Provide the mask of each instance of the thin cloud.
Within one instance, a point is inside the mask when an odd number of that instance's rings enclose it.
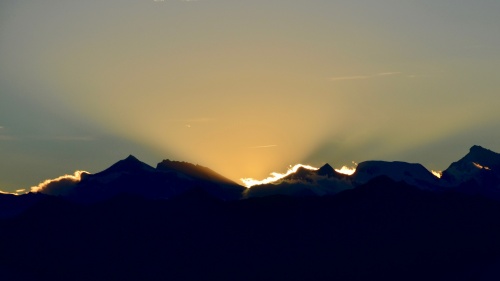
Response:
[[[276,147],[279,145],[264,145],[262,146],[261,146],[247,147],[253,149],[270,148]]]
[[[215,119],[214,118],[204,117],[200,117],[198,118],[194,118],[176,119],[171,119],[167,121],[170,122],[177,122],[186,124],[199,123],[207,123],[215,121]]]
[[[17,196],[27,194],[26,189],[17,189],[17,190],[13,192],[9,192],[1,190],[0,189],[0,194],[5,195],[12,195]]]
[[[400,72],[381,72],[383,73],[379,73],[375,76],[384,76],[397,75],[402,73]]]
[[[179,2],[197,2],[201,0],[199,0],[179,0]],[[153,2],[168,2],[165,0],[153,0]]]
[[[335,81],[354,80],[359,80],[371,78],[373,76],[364,76],[361,75],[357,76],[347,76],[333,77],[328,80]]]
[[[371,75],[362,75],[348,76],[344,76],[332,77],[328,79],[331,81],[338,81],[357,80],[362,80],[375,78],[380,77],[398,75],[402,73],[400,72],[382,72],[380,73],[375,74]]]
[[[196,118],[186,119],[182,120],[187,123],[205,123],[215,121],[213,120],[215,119],[206,117],[202,117],[200,118]]]
[[[63,141],[94,141],[95,139],[95,138],[88,136],[58,136],[54,138],[54,140]]]
[[[95,139],[94,137],[88,136],[40,136],[36,137],[33,137],[33,139],[45,141],[55,141],[70,142],[72,141],[79,142],[94,141]]]

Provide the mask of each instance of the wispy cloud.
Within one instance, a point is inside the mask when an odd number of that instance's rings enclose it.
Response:
[[[96,139],[90,136],[56,136],[51,139],[58,141],[93,141]]]
[[[175,119],[166,120],[169,122],[176,122],[189,124],[192,123],[207,123],[215,121],[215,119],[214,118],[204,117],[199,117],[195,118],[191,118]]]
[[[261,146],[247,147],[253,149],[270,148],[276,147],[279,145],[263,145]]]
[[[177,0],[180,2],[197,2],[201,0],[199,0]],[[153,2],[167,2],[169,1],[163,0],[153,0]]]
[[[398,75],[402,73],[400,72],[382,72],[380,73],[379,73],[371,75],[364,75],[344,76],[338,76],[329,78],[330,81],[337,81],[356,80],[360,80],[371,79],[379,77],[389,76]]]
[[[25,140],[46,141],[70,142],[84,142],[93,141],[97,140],[93,137],[89,136],[22,136],[22,137],[7,135],[0,135],[0,141],[12,141],[17,140],[21,141]]]
[[[192,123],[205,123],[215,121],[213,120],[215,119],[206,117],[203,117],[199,118],[194,118],[184,119],[183,122]]]
[[[95,139],[94,137],[88,136],[34,136],[30,139],[45,141],[52,141],[71,142],[79,142],[94,141]]]
[[[367,76],[360,75],[356,76],[345,76],[333,77],[328,80],[335,81],[354,80],[358,80],[367,79],[371,77],[372,76]]]
[[[384,76],[397,75],[402,73],[400,72],[381,72],[383,73],[379,73],[376,75],[374,76]]]

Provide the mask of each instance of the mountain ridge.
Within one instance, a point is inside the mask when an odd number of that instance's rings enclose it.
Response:
[[[405,182],[420,189],[441,192],[452,190],[500,199],[500,154],[474,144],[465,156],[454,162],[443,172],[441,179],[435,176],[421,164],[398,161],[382,161],[372,160],[359,163],[353,175],[340,174],[328,162],[316,170],[301,167],[294,172],[272,183],[245,188],[241,185],[206,167],[186,162],[165,159],[153,167],[130,155],[100,172],[93,174],[82,173],[79,180],[70,179],[52,182],[39,192],[46,194],[67,197],[73,200],[92,201],[104,200],[122,193],[139,195],[149,198],[166,199],[177,196],[194,188],[201,189],[215,197],[224,200],[235,200],[246,198],[276,195],[300,196],[316,196],[333,195],[348,189],[353,189],[380,176],[386,176],[397,182]]]

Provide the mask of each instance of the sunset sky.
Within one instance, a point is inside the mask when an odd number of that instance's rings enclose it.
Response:
[[[181,160],[206,166],[236,181],[243,177],[264,178],[274,171],[284,172],[289,165],[300,163],[316,166],[329,162],[335,168],[366,160],[396,160],[422,163],[429,169],[442,170],[468,152],[469,147],[475,143],[500,153],[500,0],[183,0],[107,0],[55,1],[2,0],[0,4],[0,190],[11,191],[32,186],[43,180],[80,170],[98,172],[130,154],[153,166],[164,159]]]

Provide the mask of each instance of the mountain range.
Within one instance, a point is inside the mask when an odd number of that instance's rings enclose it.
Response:
[[[165,160],[152,167],[131,156],[119,161],[103,171],[95,174],[80,173],[79,178],[61,179],[48,182],[34,192],[19,196],[0,194],[0,280],[304,280],[500,280],[500,218],[499,185],[500,155],[482,147],[473,146],[467,155],[450,165],[439,178],[419,164],[399,162],[369,161],[359,163],[353,175],[340,174],[327,163],[317,170],[302,168],[273,183],[246,188],[205,167],[184,162]]]
[[[467,155],[450,165],[442,174],[441,178],[435,175],[420,164],[396,161],[392,162],[384,161],[367,161],[359,163],[353,175],[345,175],[335,171],[330,165],[326,164],[317,170],[309,170],[305,168],[301,168],[296,172],[273,183],[255,186],[245,191],[245,197],[259,197],[279,194],[293,196],[333,195],[348,189],[352,189],[369,182],[378,177],[385,176],[397,182],[403,182],[423,190],[439,192],[454,191],[480,195],[500,200],[500,154],[479,146],[473,146]]]
[[[255,186],[247,189],[206,167],[185,162],[165,160],[157,164],[156,168],[149,166],[131,155],[101,172],[94,174],[83,173],[79,181],[54,181],[37,192],[45,194],[61,196],[78,202],[95,202],[105,200],[121,194],[136,195],[152,199],[166,199],[178,196],[193,189],[199,189],[214,197],[225,201],[276,195],[301,196],[314,196],[333,195],[346,190],[355,188],[381,176],[385,176],[397,182],[404,182],[419,189],[438,192],[454,191],[480,195],[500,200],[500,154],[478,146],[473,146],[467,155],[450,165],[439,178],[420,164],[402,162],[374,161],[359,162],[353,175],[340,174],[327,163],[317,170],[301,167],[296,172],[274,182]]]

